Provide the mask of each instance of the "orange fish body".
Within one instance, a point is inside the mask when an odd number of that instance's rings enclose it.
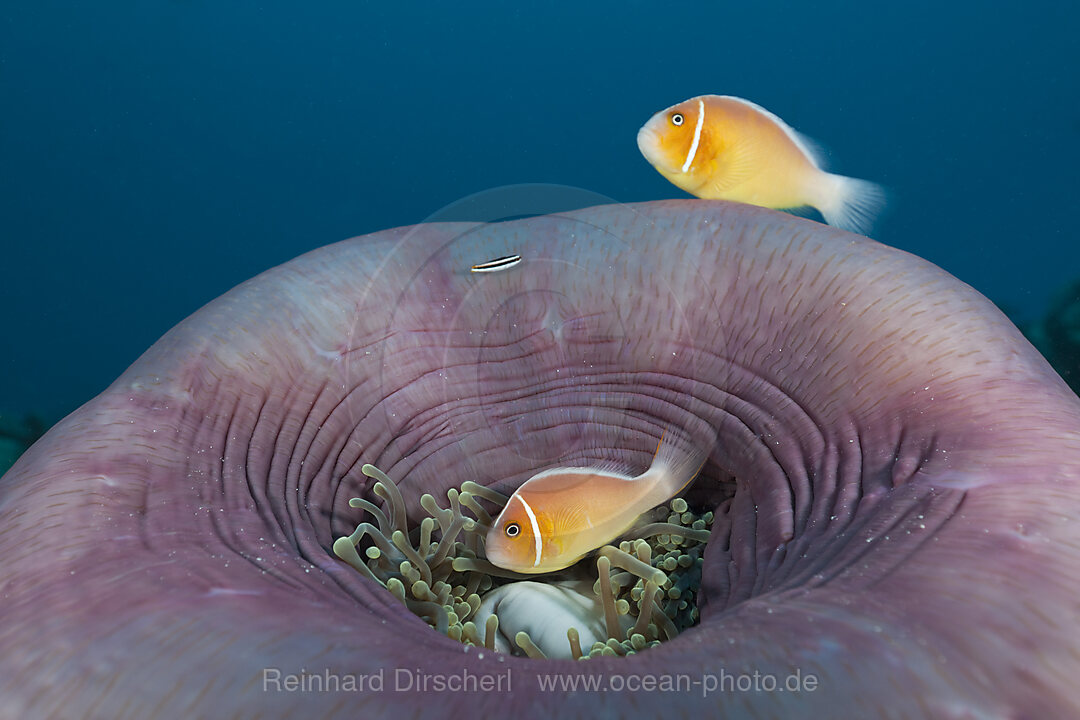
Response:
[[[884,198],[881,189],[872,183],[825,172],[808,142],[774,114],[748,101],[728,96],[707,95],[690,99],[655,114],[638,132],[638,145],[643,155],[664,177],[683,190],[700,198],[729,200],[773,208],[815,207],[829,224],[860,232],[868,229]]]
[[[521,485],[495,520],[486,538],[486,557],[495,565],[522,573],[546,573],[566,568],[590,552],[615,539],[631,528],[641,514],[671,498],[695,477],[706,457],[706,453],[679,443],[662,440],[650,468],[636,477],[597,468],[557,468],[538,473]]]

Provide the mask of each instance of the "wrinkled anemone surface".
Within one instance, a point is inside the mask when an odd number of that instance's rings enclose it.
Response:
[[[1080,528],[1080,401],[998,310],[972,289],[926,262],[861,237],[771,211],[716,202],[688,201],[605,207],[497,224],[441,223],[391,230],[316,250],[239,286],[168,332],[107,390],[45,434],[0,481],[0,716],[165,717],[579,716],[870,717],[1080,717]],[[423,534],[424,495],[437,499],[430,543],[438,543],[453,488],[483,487],[506,496],[540,468],[612,462],[644,469],[664,428],[696,423],[715,430],[716,443],[701,478],[684,495],[694,513],[713,513],[696,600],[700,622],[643,653],[587,660],[539,660],[479,648],[435,631],[393,592],[335,556],[332,545],[372,518],[350,498],[379,499],[361,467],[369,463],[394,478],[410,533],[379,548],[394,559]],[[301,675],[385,679],[381,688],[290,686]],[[486,691],[428,683],[440,676],[505,678]],[[507,270],[473,274],[470,266],[514,254],[523,259]],[[460,603],[468,604],[484,580],[466,571]],[[573,677],[594,677],[607,692],[573,691]],[[756,676],[796,690],[740,689]],[[679,693],[644,689],[634,678],[654,687],[680,677]]]
[[[363,498],[351,498],[349,506],[366,510],[378,524],[361,523],[350,536],[336,540],[332,550],[360,573],[383,587],[440,633],[471,646],[541,658],[560,657],[583,659],[599,656],[630,655],[674,637],[699,619],[695,596],[700,587],[702,556],[713,512],[698,517],[681,497],[648,513],[618,546],[606,545],[598,549],[595,564],[595,582],[587,582],[581,565],[546,576],[523,575],[494,566],[484,558],[484,540],[494,517],[480,505],[480,498],[494,504],[496,515],[509,498],[470,481],[448,491],[449,509],[441,508],[430,494],[419,499],[428,515],[411,534],[404,503],[396,483],[372,465],[361,467],[364,474],[377,480],[373,490],[383,501],[381,508]],[[356,550],[364,538],[370,538],[364,549],[365,561]]]

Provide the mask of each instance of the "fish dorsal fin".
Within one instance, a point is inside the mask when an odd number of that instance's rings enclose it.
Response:
[[[825,153],[818,143],[795,130],[775,114],[761,106],[748,100],[732,96],[717,96],[726,100],[746,106],[761,114],[773,122],[811,162],[817,169],[823,169]]]
[[[531,495],[544,495],[555,494],[575,490],[592,482],[595,475],[617,476],[613,473],[600,471],[594,468],[576,467],[560,467],[543,471],[535,475],[522,485],[521,491],[527,492]]]
[[[605,460],[590,466],[590,470],[598,474],[624,476],[622,477],[633,478],[641,471],[632,467],[628,464],[613,460]]]

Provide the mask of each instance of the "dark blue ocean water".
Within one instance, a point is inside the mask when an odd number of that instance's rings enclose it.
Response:
[[[1022,318],[1038,316],[1054,290],[1080,275],[1080,252],[1073,212],[1080,183],[1080,99],[1075,32],[1080,16],[1077,3],[914,2],[714,3],[417,3],[110,0],[99,4],[39,0],[6,4],[0,12],[0,326],[0,414],[38,413],[50,423],[102,390],[163,332],[208,301],[252,275],[318,246],[379,229],[418,222],[468,194],[517,183],[564,183],[624,202],[682,196],[638,155],[634,134],[651,113],[699,93],[734,94],[760,103],[829,150],[829,169],[886,184],[893,200],[873,235],[943,266]]]

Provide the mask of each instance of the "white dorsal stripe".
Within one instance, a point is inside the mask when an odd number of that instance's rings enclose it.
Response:
[[[688,171],[697,153],[704,121],[705,107],[703,100],[698,99],[699,111],[692,144],[682,168],[683,173]]]
[[[521,503],[530,521],[534,537],[535,547],[535,560],[532,566],[536,567],[540,564],[542,553],[542,540],[538,523],[535,513],[522,496],[518,495],[517,498]]]

